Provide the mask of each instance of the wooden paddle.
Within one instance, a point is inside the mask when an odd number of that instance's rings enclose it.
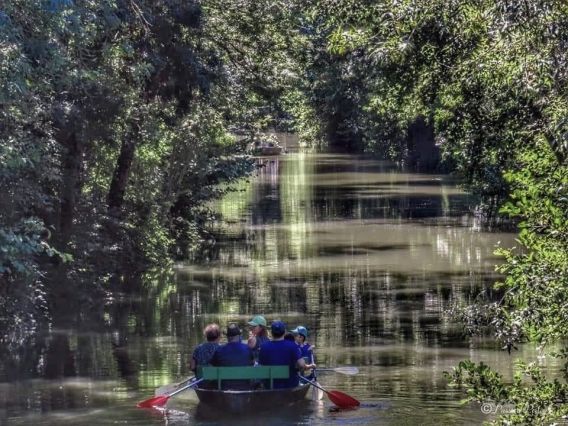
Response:
[[[347,366],[342,366],[344,367],[339,367],[331,368],[333,367],[327,368],[318,368],[318,371],[325,371],[323,372],[330,371],[335,372],[340,374],[349,375],[355,375],[359,373],[359,369],[357,367]]]
[[[168,402],[169,398],[187,389],[195,387],[199,383],[205,379],[199,379],[175,391],[168,394],[156,396],[140,402],[136,406],[140,408],[144,408],[163,407]]]
[[[360,402],[354,398],[344,393],[335,390],[329,391],[324,388],[320,385],[305,378],[301,376],[298,377],[305,382],[310,384],[315,387],[321,390],[328,395],[329,399],[336,405],[341,408],[354,408],[359,406]]]

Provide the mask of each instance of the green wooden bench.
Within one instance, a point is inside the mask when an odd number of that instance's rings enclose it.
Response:
[[[289,379],[289,366],[285,365],[279,365],[277,366],[252,366],[248,367],[244,366],[232,367],[200,367],[198,370],[198,376],[206,380],[217,381],[217,386],[220,391],[222,382],[223,380],[269,380],[270,385],[270,389],[273,389],[273,379]]]

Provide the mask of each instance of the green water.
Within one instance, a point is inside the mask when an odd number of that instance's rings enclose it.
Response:
[[[387,164],[350,156],[303,154],[291,154],[265,161],[257,175],[234,186],[236,190],[211,206],[221,215],[219,221],[211,224],[211,236],[218,244],[198,254],[199,262],[177,264],[173,272],[125,278],[125,288],[143,287],[142,291],[118,293],[107,299],[100,316],[55,314],[52,330],[22,348],[18,359],[3,363],[0,372],[0,424],[71,425],[274,424],[355,424],[359,425],[448,424],[478,424],[490,418],[474,405],[461,406],[462,393],[448,387],[442,373],[464,359],[483,360],[510,376],[514,358],[538,359],[535,348],[526,345],[512,357],[501,351],[490,338],[467,338],[445,313],[452,304],[467,302],[496,280],[494,250],[497,244],[514,245],[514,234],[481,232],[469,212],[473,201],[445,176],[402,173]],[[308,402],[288,410],[235,418],[199,405],[193,391],[174,398],[163,413],[134,408],[136,402],[153,394],[155,388],[187,376],[191,349],[202,340],[201,330],[209,322],[244,324],[255,313],[286,321],[290,326],[307,325],[321,366],[358,365],[361,374],[349,377],[331,373],[320,373],[319,381],[328,388],[346,392],[363,402],[359,410],[335,411],[329,401]]]

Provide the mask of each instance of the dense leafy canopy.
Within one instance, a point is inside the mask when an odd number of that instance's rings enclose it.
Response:
[[[264,112],[272,103],[270,97],[241,64],[230,61],[230,39],[218,39],[220,20],[211,7],[207,16],[198,2],[158,1],[45,1],[20,0],[2,4],[0,27],[0,177],[4,191],[0,207],[0,273],[3,283],[3,295],[11,300],[22,282],[38,283],[53,280],[49,294],[72,293],[84,294],[105,288],[109,278],[126,265],[132,269],[165,262],[172,256],[182,256],[198,241],[203,202],[219,194],[218,183],[237,179],[252,168],[233,129],[250,128],[252,133],[267,126]],[[75,289],[59,283],[62,275],[73,280]],[[269,81],[262,69],[257,74]]]
[[[502,205],[501,213],[518,221],[520,248],[499,251],[506,260],[499,270],[505,274],[501,299],[483,306],[464,307],[462,315],[470,329],[492,328],[510,351],[518,341],[533,340],[545,344],[566,337],[568,320],[566,293],[568,286],[568,193],[567,146],[565,118],[568,114],[568,59],[566,47],[568,40],[568,10],[565,2],[456,1],[452,2],[379,2],[365,4],[343,1],[320,5],[328,10],[331,49],[339,55],[353,55],[353,62],[371,61],[366,90],[368,100],[361,123],[370,122],[375,126],[361,128],[363,133],[370,132],[372,142],[386,144],[388,153],[403,154],[411,123],[421,115],[433,128],[435,137],[444,157],[472,190],[482,196],[488,213],[493,214]],[[535,366],[522,367],[521,372],[534,381],[534,386],[528,389],[520,378],[509,386],[487,367],[465,363],[455,372],[455,380],[470,387],[472,399],[492,398],[498,402],[515,404],[516,412],[505,417],[504,422],[533,424],[556,419],[565,412],[566,386],[548,381]]]
[[[0,200],[0,296],[9,312],[45,311],[44,291],[52,304],[62,292],[84,293],[83,283],[98,270],[97,288],[106,288],[124,264],[142,268],[177,256],[184,257],[199,238],[199,230],[208,213],[200,207],[220,191],[218,184],[249,173],[251,164],[244,154],[244,143],[268,127],[292,128],[308,144],[349,151],[365,151],[423,169],[443,168],[459,175],[470,190],[480,196],[481,210],[490,220],[508,215],[519,228],[519,247],[500,251],[504,258],[500,299],[460,310],[472,331],[491,327],[509,350],[518,342],[530,339],[545,344],[568,336],[568,169],[568,4],[561,0],[524,2],[497,0],[370,1],[300,1],[56,0],[14,0],[0,5],[0,181],[4,195]],[[522,369],[536,384],[528,390],[519,378],[508,388],[500,377],[486,367],[465,363],[454,372],[454,380],[470,386],[472,399],[493,398],[518,406],[513,422],[541,422],[559,417],[566,401],[565,385],[549,382],[531,366]],[[52,283],[75,281],[72,289]]]

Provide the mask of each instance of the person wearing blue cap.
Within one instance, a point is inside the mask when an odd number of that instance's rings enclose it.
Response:
[[[296,343],[285,339],[286,327],[285,323],[279,320],[275,320],[271,325],[272,340],[261,345],[259,355],[259,363],[262,365],[288,365],[290,373],[288,379],[274,379],[274,388],[287,388],[299,386],[299,380],[297,370],[303,371],[315,367],[311,364],[307,364],[302,356],[300,349]]]
[[[303,357],[306,358],[311,359],[313,355],[313,347],[306,341],[308,336],[308,332],[306,327],[300,325],[291,331],[295,336],[295,340],[301,351]]]
[[[311,346],[306,340],[308,336],[308,329],[304,326],[300,325],[291,331],[295,337],[295,341],[300,349],[302,356],[307,364],[313,364],[315,367],[315,358],[313,350],[316,346]],[[311,380],[315,377],[315,373],[313,370],[310,375],[306,377]]]

